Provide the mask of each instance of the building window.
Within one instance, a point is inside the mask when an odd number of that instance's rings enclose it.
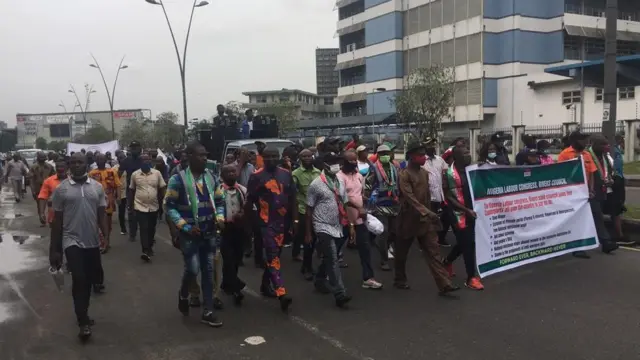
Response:
[[[580,103],[581,101],[581,92],[579,91],[568,91],[562,93],[562,104],[565,105],[576,103]]]
[[[635,87],[623,87],[619,89],[619,98],[620,100],[624,100],[635,99]]]
[[[580,42],[578,37],[570,36],[566,34],[564,36],[564,54],[565,60],[581,60],[580,47]]]
[[[604,95],[603,96],[604,90],[601,88],[597,88],[596,91],[595,97],[595,101],[603,101]]]
[[[324,100],[324,104],[327,105],[333,105],[334,103],[334,99],[331,97],[325,97]]]
[[[260,96],[256,96],[256,103],[267,103],[267,97],[264,95],[258,95]]]

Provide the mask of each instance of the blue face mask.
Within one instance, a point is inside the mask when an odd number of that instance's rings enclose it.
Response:
[[[368,174],[369,170],[368,166],[367,168],[363,168],[359,169],[359,173],[364,176],[366,176]]]
[[[145,163],[144,162],[141,166],[141,170],[146,173],[148,173],[149,172],[151,168],[151,164]]]
[[[487,156],[488,158],[492,160],[496,158],[497,157],[497,153],[495,152],[489,152]]]

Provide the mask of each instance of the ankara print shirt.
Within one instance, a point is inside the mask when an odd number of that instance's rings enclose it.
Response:
[[[293,205],[289,202],[295,198],[295,194],[296,190],[291,173],[287,170],[278,167],[271,173],[264,170],[264,168],[260,169],[250,176],[247,188],[247,201],[255,205],[257,209],[257,220],[262,227],[266,227],[278,233],[284,233],[286,222],[291,220],[291,214],[287,214]]]

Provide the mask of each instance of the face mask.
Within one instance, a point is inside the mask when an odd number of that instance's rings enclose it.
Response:
[[[332,164],[334,165],[330,165],[329,168],[331,173],[336,174],[340,171],[340,165],[338,164]]]
[[[354,164],[349,162],[345,162],[343,166],[343,171],[347,173],[351,173],[356,171],[357,167],[357,164]]]
[[[364,176],[368,175],[369,169],[367,168],[361,168],[360,170],[359,168],[359,173]]]
[[[415,164],[421,166],[425,164],[426,162],[426,155],[414,155],[411,157],[411,161]]]
[[[497,153],[495,152],[492,152],[488,153],[487,157],[492,160],[496,158],[497,157]]]
[[[147,173],[151,170],[151,165],[147,163],[145,163],[141,165],[141,168],[142,172]]]
[[[385,155],[383,156],[379,156],[379,161],[384,164],[388,164],[389,163],[391,159],[390,155]]]

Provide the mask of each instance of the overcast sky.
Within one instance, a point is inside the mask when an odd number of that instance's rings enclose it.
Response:
[[[182,116],[182,102],[179,72],[174,48],[161,8],[139,0],[0,0],[0,120],[15,126],[15,114],[63,111],[58,105],[62,100],[69,110],[74,106],[74,97],[67,91],[72,83],[80,93],[84,83],[93,84],[96,92],[91,98],[90,110],[108,110],[108,100],[98,71],[88,66],[92,61],[90,52],[96,56],[111,87],[120,58],[126,54],[125,64],[130,67],[120,73],[115,102],[115,109],[149,108],[154,115],[164,111],[174,111]],[[208,117],[214,113],[216,105],[232,100],[245,101],[242,91],[294,88],[315,92],[315,47],[337,47],[335,0],[209,0],[210,5],[196,9],[187,56],[187,85],[189,117]],[[183,47],[192,0],[164,0],[179,46]]]

